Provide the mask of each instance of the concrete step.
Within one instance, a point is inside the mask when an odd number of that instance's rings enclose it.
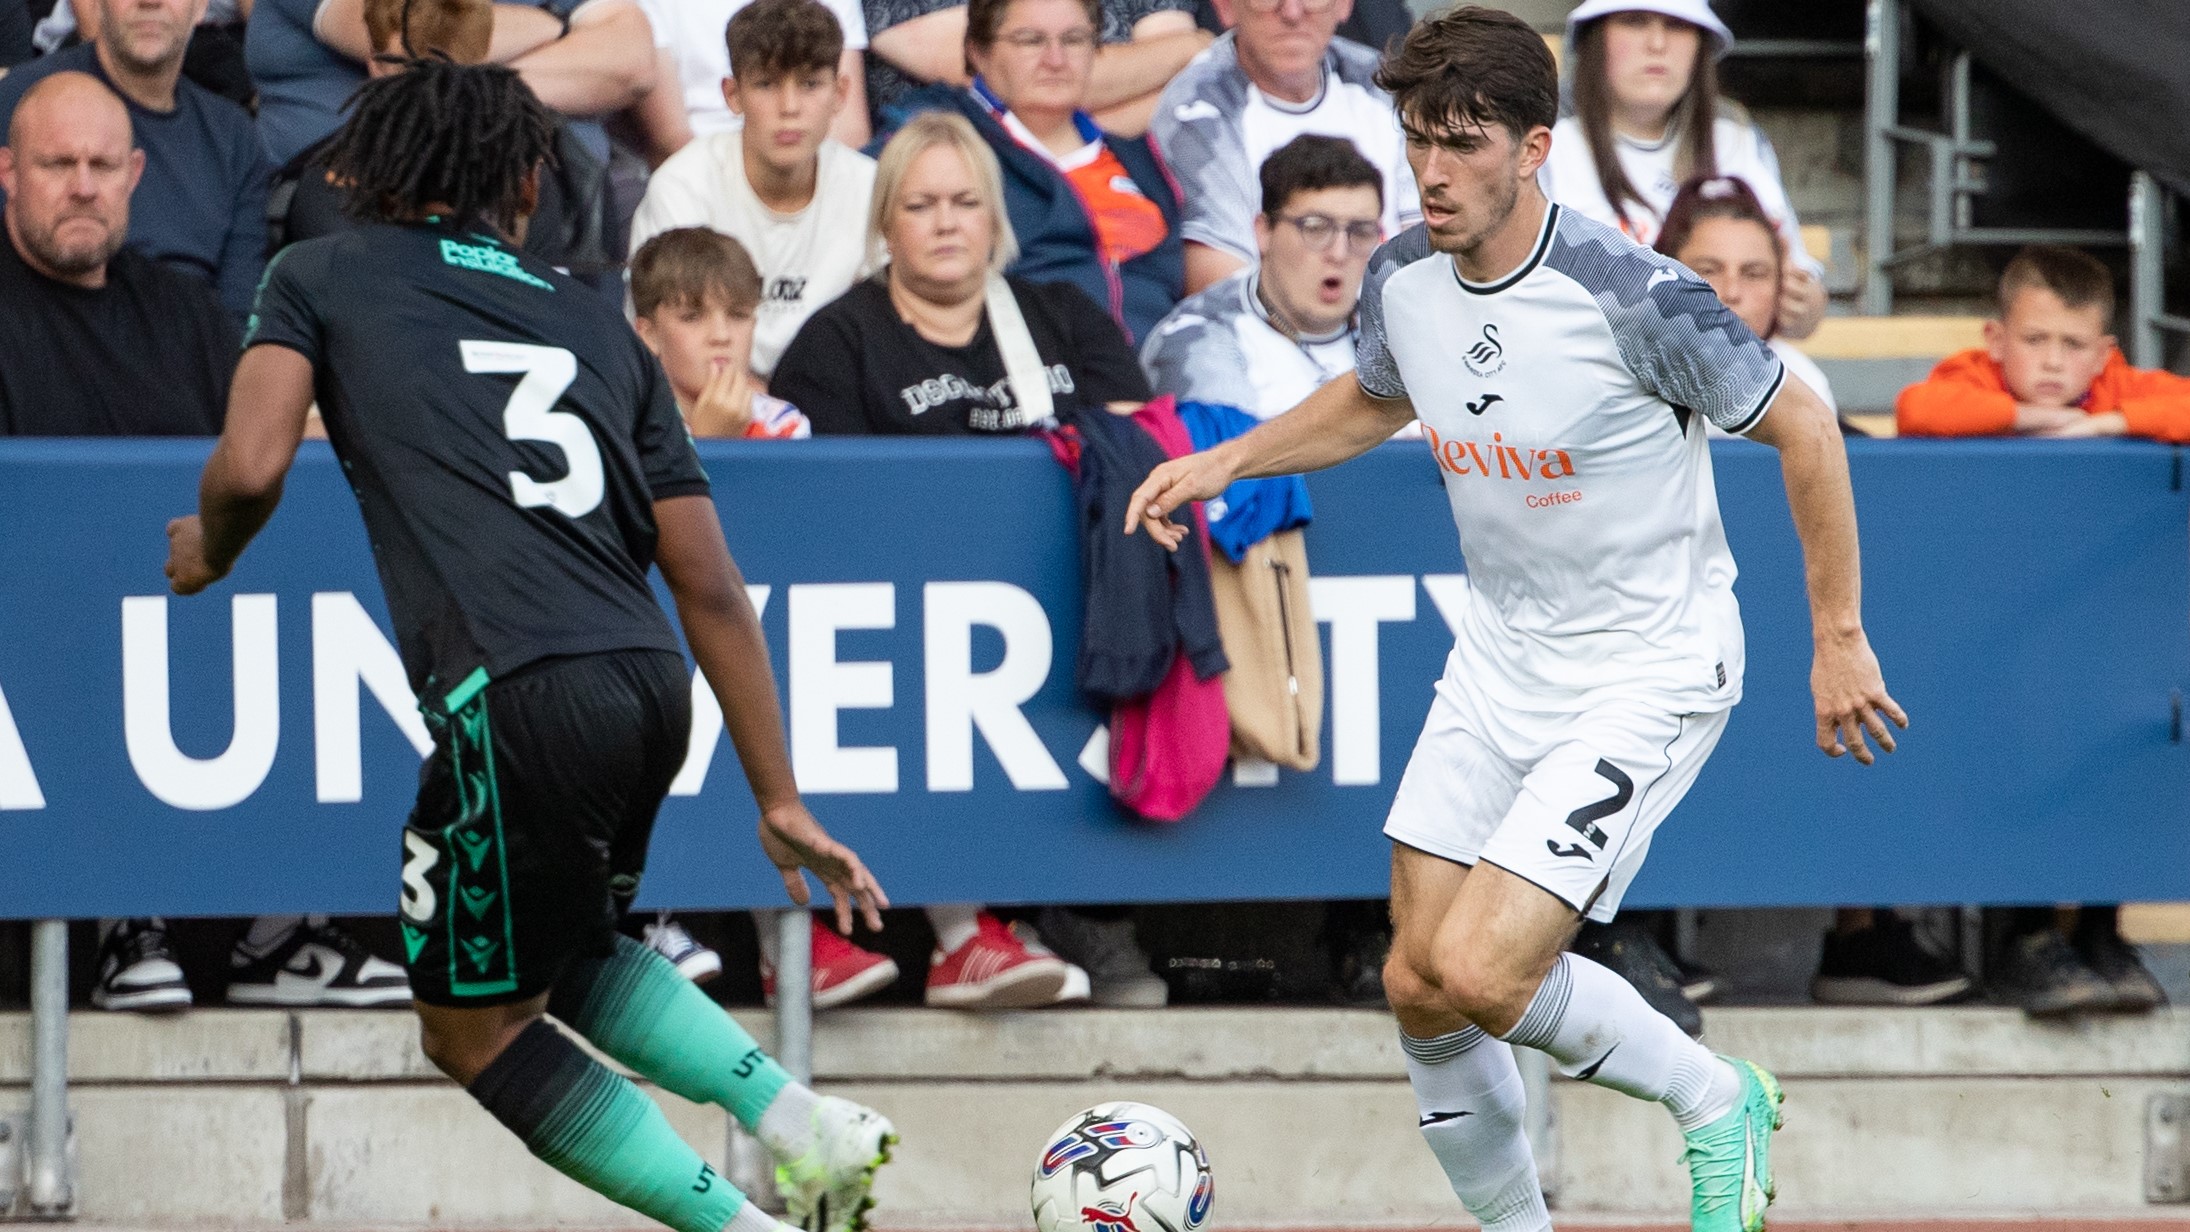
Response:
[[[906,1138],[880,1189],[888,1226],[1023,1227],[1025,1182],[1044,1135],[1073,1110],[1109,1098],[1141,1098],[1174,1111],[1205,1139],[1220,1178],[1218,1216],[1226,1226],[1406,1227],[1461,1224],[1460,1212],[1416,1132],[1392,1023],[1382,1012],[1244,1007],[1161,1011],[1049,1011],[980,1017],[906,1008],[824,1015],[814,1047],[820,1086],[884,1109]],[[167,1020],[79,1013],[71,1033],[85,1219],[162,1226],[627,1227],[631,1218],[542,1168],[417,1053],[414,1024],[405,1013],[206,1010]],[[1805,1007],[1711,1010],[1709,1044],[1774,1067],[1791,1092],[1778,1160],[1787,1215],[1820,1220],[1872,1213],[1947,1215],[1979,1211],[2127,1216],[2143,1213],[2144,1111],[2149,1096],[2190,1084],[2190,1012],[2040,1025],[2009,1009],[1845,1010]],[[1591,1086],[1556,1084],[1560,1148],[1546,1173],[1562,1211],[1672,1220],[1686,1208],[1678,1135],[1662,1111]],[[27,1071],[27,1021],[0,1015],[0,1109],[21,1107]],[[721,1167],[729,1127],[720,1111],[658,1095],[682,1133]],[[738,1012],[765,1045],[766,1016]]]

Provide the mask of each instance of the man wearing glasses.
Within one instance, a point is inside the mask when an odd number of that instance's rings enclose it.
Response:
[[[1334,35],[1351,11],[1352,0],[1214,0],[1218,14],[1230,30],[1169,83],[1158,104],[1152,130],[1162,151],[1181,179],[1185,202],[1186,292],[1194,295],[1256,261],[1257,171],[1268,156],[1299,135],[1310,133],[1350,139],[1383,176],[1383,233],[1393,235],[1421,219],[1416,187],[1406,166],[1404,141],[1388,95],[1372,82],[1380,58],[1374,50]]]
[[[1245,268],[1181,303],[1148,337],[1140,354],[1154,390],[1185,400],[1234,406],[1264,420],[1280,414],[1332,379],[1354,369],[1355,312],[1367,261],[1383,237],[1384,176],[1348,139],[1310,134],[1295,137],[1260,166],[1261,208],[1251,222],[1260,266]]]

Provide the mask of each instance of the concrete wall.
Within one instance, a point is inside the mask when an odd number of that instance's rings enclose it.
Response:
[[[825,1088],[879,1106],[899,1123],[905,1142],[881,1184],[882,1222],[888,1226],[1023,1227],[1028,1170],[1047,1133],[1074,1110],[1107,1098],[1139,1098],[1173,1110],[1206,1141],[1219,1179],[1218,1217],[1226,1226],[1464,1226],[1466,1222],[1418,1137],[1389,1017],[1344,1010],[1057,1011],[981,1018],[909,1009],[846,1012],[824,1018],[815,1057]],[[170,1020],[79,1013],[71,1034],[86,1220],[183,1226],[633,1226],[633,1218],[540,1167],[418,1054],[407,1014],[207,1010]],[[2148,1094],[2181,1087],[2190,1071],[2190,1013],[2041,1027],[2008,1010],[1857,1011],[1796,1008],[1711,1010],[1712,1046],[1758,1059],[1781,1073],[1791,1094],[1778,1164],[1789,1215],[1995,1211],[2134,1214],[2142,1209],[2143,1125]],[[1675,1218],[1686,1208],[1677,1134],[1662,1111],[1592,1087],[1557,1086],[1560,1148],[1550,1176],[1561,1210]],[[28,1023],[0,1015],[0,1107],[21,1107],[27,1071]],[[659,1095],[681,1132],[721,1165],[727,1130],[723,1114]]]

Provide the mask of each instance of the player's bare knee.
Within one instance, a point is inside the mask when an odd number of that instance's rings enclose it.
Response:
[[[1383,969],[1383,987],[1389,1004],[1403,1016],[1409,1011],[1427,1011],[1443,1007],[1443,999],[1430,979],[1395,946],[1386,959]]]
[[[1494,961],[1478,955],[1460,954],[1439,961],[1437,987],[1440,1000],[1450,1009],[1494,1035],[1503,1035],[1521,1020],[1533,995],[1534,988]]]

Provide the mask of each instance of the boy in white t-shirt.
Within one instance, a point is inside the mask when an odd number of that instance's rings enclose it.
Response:
[[[838,72],[844,34],[832,12],[816,0],[755,0],[732,17],[726,33],[733,75],[721,83],[728,104],[746,118],[742,129],[698,137],[655,171],[633,222],[633,246],[673,228],[700,226],[734,237],[746,247],[763,281],[751,351],[752,372],[764,382],[785,348],[811,313],[841,294],[876,266],[865,235],[875,169],[874,161],[828,137],[833,120],[846,103],[851,81]]]

